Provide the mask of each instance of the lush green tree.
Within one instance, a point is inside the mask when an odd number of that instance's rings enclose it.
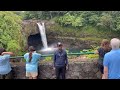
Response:
[[[57,22],[62,25],[64,26],[69,25],[71,25],[73,27],[79,27],[84,26],[82,27],[91,26],[97,27],[103,30],[114,31],[120,31],[120,24],[119,26],[120,18],[119,19],[120,12],[118,11],[68,11],[70,12],[66,12],[68,13],[64,15],[57,18],[56,22]]]
[[[28,19],[48,19],[48,20],[54,18],[54,17],[63,16],[65,13],[67,13],[67,11],[24,11],[21,15],[23,17],[23,19],[29,20]],[[18,14],[18,12],[16,12]],[[20,14],[19,15],[20,15]]]
[[[114,20],[110,14],[103,13],[101,17],[100,18],[99,23],[97,25],[101,27],[109,30],[113,30],[114,28]]]
[[[90,16],[89,19],[89,23],[94,26],[96,26],[97,22],[98,24],[99,19],[100,19],[98,15],[95,14],[95,15]]]
[[[120,21],[119,17],[120,15],[120,11],[25,11],[21,13],[21,12],[18,11],[14,12],[18,15],[20,15],[24,18],[22,19],[36,19],[51,20],[51,19],[56,21],[58,23],[63,26],[77,27],[79,28],[82,27],[90,26],[99,27],[97,28],[113,31],[120,31]]]
[[[12,12],[8,11],[0,11],[0,47],[4,47],[5,48],[9,51],[12,51],[19,50],[23,47],[21,45],[23,40],[22,37],[21,31],[19,30],[23,29],[21,27],[21,21],[22,23],[21,17],[17,15]]]

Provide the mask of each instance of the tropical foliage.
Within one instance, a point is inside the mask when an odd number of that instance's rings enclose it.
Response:
[[[22,39],[23,41],[22,36],[20,29],[21,31],[21,21],[22,23],[21,17],[17,15],[12,12],[8,11],[0,11],[0,47],[4,47],[5,48],[9,51],[17,52],[17,51],[22,49],[23,44],[22,41],[23,43]]]
[[[76,28],[77,27],[84,27],[88,25],[90,25],[98,28],[99,29],[109,30],[112,31],[110,30],[115,31],[120,31],[120,11],[25,11],[22,15],[24,20],[25,19],[46,19],[50,20],[53,19],[58,23],[63,26],[71,26]]]

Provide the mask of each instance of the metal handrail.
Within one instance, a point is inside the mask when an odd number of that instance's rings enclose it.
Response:
[[[94,52],[84,52],[86,53],[83,52],[81,53],[67,53],[67,55],[85,55],[90,54],[94,54]],[[41,57],[50,57],[54,55],[55,54],[49,54],[45,55],[41,55]],[[24,56],[18,56],[14,57],[10,57],[10,59],[20,58],[24,58]]]

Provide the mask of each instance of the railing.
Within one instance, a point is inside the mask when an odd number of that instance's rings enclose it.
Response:
[[[67,55],[85,55],[90,54],[94,54],[94,52],[86,52],[84,53],[67,53]],[[49,54],[45,55],[41,55],[41,57],[49,57],[55,55],[53,54]],[[11,59],[20,58],[25,58],[22,56],[18,56],[14,57],[10,57]]]

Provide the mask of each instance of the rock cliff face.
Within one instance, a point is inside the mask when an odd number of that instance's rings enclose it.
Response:
[[[38,27],[37,23],[44,22],[45,24],[46,30],[52,25],[54,25],[54,22],[52,22],[44,20],[24,20],[22,23],[22,31],[25,35],[27,37],[31,35],[34,35],[40,33]]]
[[[101,79],[101,74],[99,70],[98,69],[96,62],[78,62],[76,63],[71,63],[69,64],[69,68],[66,73],[66,79]],[[55,79],[55,70],[54,72],[52,63],[48,63],[42,64],[40,62],[39,67],[39,74],[38,79]],[[17,63],[12,63],[13,70],[14,74],[14,79],[26,79],[25,74],[25,63],[21,62]]]
[[[44,22],[45,23],[45,27],[47,36],[48,39],[50,35],[50,38],[52,34],[49,34],[49,27],[55,24],[53,23],[55,22],[52,22],[44,20],[24,20],[22,24],[22,30],[21,31],[23,35],[25,38],[26,43],[28,46],[32,45],[36,47],[40,47],[38,46],[43,47],[40,34],[37,23]]]
[[[31,45],[35,46],[37,48],[41,49],[43,47],[40,34],[37,24],[39,22],[43,22],[45,23],[45,27],[47,40],[48,46],[56,46],[54,45],[58,42],[62,42],[64,43],[64,47],[67,48],[72,49],[73,52],[73,49],[76,50],[88,49],[91,48],[91,45],[95,45],[96,43],[96,42],[89,40],[80,40],[79,37],[77,39],[74,34],[76,33],[70,33],[67,35],[64,34],[65,32],[66,31],[62,31],[60,28],[59,30],[57,29],[58,27],[55,22],[51,21],[41,20],[43,21],[39,20],[25,20],[27,21],[23,21],[23,25],[21,26],[23,26],[22,31],[23,34],[27,43],[25,44],[29,46]],[[81,34],[83,33],[78,33],[81,38],[85,37],[86,35]],[[52,30],[55,29],[57,30]],[[64,35],[63,37],[63,33]],[[53,28],[54,27],[56,28]]]

